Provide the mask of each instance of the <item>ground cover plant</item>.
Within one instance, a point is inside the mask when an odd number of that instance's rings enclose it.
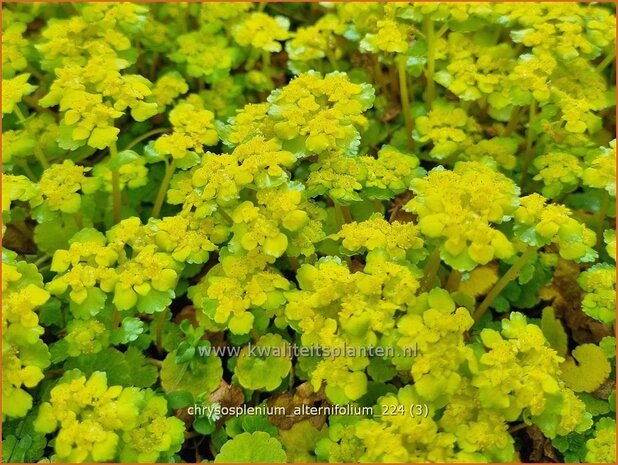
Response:
[[[610,4],[548,3],[2,3],[2,459],[6,462],[615,462],[615,407],[615,6]]]

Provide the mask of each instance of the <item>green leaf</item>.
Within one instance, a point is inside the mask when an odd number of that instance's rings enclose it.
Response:
[[[242,429],[246,432],[251,433],[259,431],[262,431],[267,433],[276,438],[278,432],[277,428],[270,422],[266,416],[262,415],[244,415],[241,417],[241,423]]]
[[[161,385],[164,391],[169,393],[178,390],[191,392],[196,398],[205,393],[209,394],[215,390],[219,385],[223,374],[222,364],[220,359],[214,355],[207,357],[200,357],[200,360],[195,360],[189,363],[184,363],[180,364],[176,363],[176,351],[172,351],[167,356],[163,362],[160,373]]]
[[[287,457],[280,442],[267,433],[259,431],[254,433],[242,433],[224,444],[220,452],[215,458],[214,463],[286,463]]]
[[[138,349],[130,346],[124,354],[125,361],[130,368],[131,381],[133,386],[144,388],[152,386],[157,381],[158,375],[158,369],[148,361],[145,355]]]
[[[152,288],[147,295],[138,297],[137,308],[139,312],[151,314],[159,312],[163,310],[168,306],[169,306],[174,296],[174,290],[162,291],[157,291]]]
[[[186,391],[176,391],[169,393],[165,396],[168,402],[169,408],[173,410],[180,409],[188,406],[194,403],[194,397],[190,392]]]
[[[39,309],[39,319],[40,323],[44,326],[53,326],[60,327],[64,326],[64,319],[62,311],[62,305],[59,299],[52,297]]]
[[[81,355],[80,357],[73,358],[67,361],[64,366],[65,370],[78,369],[83,373],[88,376],[97,371],[105,372],[107,375],[108,385],[114,385],[129,386],[133,385],[131,373],[133,369],[127,362],[123,354],[119,351],[113,348],[109,348],[96,354]]]
[[[3,463],[34,463],[43,457],[44,450],[47,444],[44,434],[35,434],[25,433],[18,439],[12,435],[3,440],[2,459]]]
[[[193,423],[193,429],[197,432],[204,435],[208,435],[212,433],[216,428],[216,422],[212,419],[205,415],[201,415],[196,417]]]
[[[87,297],[82,303],[78,304],[71,300],[69,306],[71,311],[76,318],[89,319],[99,313],[104,308],[107,296],[104,292],[97,288],[87,288]]]
[[[135,340],[145,331],[144,322],[135,317],[125,317],[122,321],[120,327],[113,332],[111,339],[112,344],[126,344]]]
[[[556,318],[552,307],[546,307],[543,311],[541,321],[541,327],[545,337],[552,347],[560,356],[564,357],[567,352],[568,337],[559,319]]]
[[[156,103],[139,102],[136,107],[131,109],[131,115],[136,121],[140,122],[144,121],[158,113],[158,108]]]
[[[196,349],[190,344],[186,341],[183,341],[178,347],[176,351],[176,357],[175,359],[177,364],[181,364],[189,361],[194,357],[196,353]]]
[[[176,160],[176,164],[177,168],[182,169],[188,169],[200,163],[201,157],[196,153],[192,151],[187,151],[184,157]]]
[[[141,157],[135,151],[131,150],[124,150],[119,152],[113,157],[110,160],[108,165],[110,169],[114,170],[119,168],[124,165],[132,163]]]
[[[167,158],[163,154],[159,153],[154,147],[154,141],[150,141],[149,143],[145,145],[144,150],[144,156],[147,163],[156,163],[164,160]]]
[[[53,218],[48,221],[43,222],[37,225],[34,230],[34,240],[41,252],[52,253],[59,249],[64,249],[68,248],[68,241],[80,229],[77,223],[74,215],[64,214],[60,215],[52,214]],[[39,214],[43,214],[43,210],[39,210]],[[38,216],[39,221],[44,217]]]
[[[97,149],[102,150],[108,147],[112,144],[117,140],[117,134],[119,133],[119,129],[112,126],[106,127],[95,127],[92,131],[90,136],[88,140],[88,145],[92,147]]]

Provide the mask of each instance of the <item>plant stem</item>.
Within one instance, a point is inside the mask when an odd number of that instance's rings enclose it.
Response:
[[[35,68],[33,66],[29,65],[28,65],[26,69],[26,71],[32,75],[40,81],[44,81],[45,80],[45,76]]]
[[[373,72],[374,76],[374,83],[376,87],[381,89],[385,87],[385,81],[384,74],[382,70],[382,65],[377,57],[378,56],[374,56],[374,64],[373,62],[374,68]]]
[[[383,204],[381,200],[375,199],[374,202],[374,208],[375,212],[382,213],[384,212],[383,208]]]
[[[154,206],[151,215],[154,218],[158,218],[168,188],[173,174],[175,170],[176,165],[176,161],[172,160],[170,164],[166,164],[166,168],[164,177],[156,198]]]
[[[234,223],[233,219],[230,216],[223,208],[218,208],[217,211],[223,218],[229,226],[232,226]]]
[[[450,292],[455,292],[458,288],[461,281],[462,276],[461,272],[455,269],[452,269],[445,286],[445,289],[449,291]]]
[[[39,145],[35,145],[33,150],[35,157],[41,165],[44,170],[48,168],[49,164]],[[22,125],[25,123],[26,119],[23,113],[16,104],[14,110],[15,114]]]
[[[163,367],[162,366],[162,361],[152,358],[147,358],[148,361],[159,368]]]
[[[434,79],[435,67],[435,47],[436,43],[434,31],[434,22],[428,17],[424,17],[424,27],[427,44],[427,66],[425,75],[427,80],[426,97],[426,102],[428,109],[432,108],[433,103],[435,96],[435,83]]]
[[[38,258],[33,264],[38,267],[37,268],[47,261],[52,258],[51,255],[47,254],[46,254]]]
[[[155,336],[155,344],[160,354],[163,350],[162,346],[162,342],[164,325],[166,320],[168,309],[166,308],[158,314],[156,323]]]
[[[156,70],[158,65],[159,59],[159,53],[155,52],[153,56],[151,65],[150,70],[150,81],[154,81],[156,77]]]
[[[520,107],[516,107],[514,106],[512,110],[511,116],[503,134],[504,137],[508,137],[513,133],[516,128],[518,123],[521,116]]]
[[[17,117],[20,124],[23,124],[25,122],[26,118],[21,110],[18,106],[17,103],[14,107],[14,112]]]
[[[262,54],[262,72],[268,76],[270,77],[271,73],[270,68],[270,53],[267,51],[263,51]]]
[[[612,63],[615,58],[615,52],[609,54],[605,57],[603,61],[601,61],[597,67],[597,71],[601,71],[605,69],[610,63]]]
[[[28,178],[32,181],[36,182],[37,178],[34,173],[29,166],[24,160],[17,160],[17,164],[24,172]]]
[[[151,136],[169,131],[169,128],[157,128],[143,134],[138,137],[134,139],[126,146],[124,150],[128,150],[132,148],[139,143],[146,139],[151,137]]]
[[[601,204],[600,202],[599,210],[595,219],[596,223],[596,227],[595,229],[597,240],[596,246],[597,250],[600,254],[604,247],[603,233],[605,224],[605,219],[607,210],[609,203],[609,193],[603,189],[602,195]]]
[[[413,151],[414,149],[414,141],[412,137],[412,133],[414,129],[414,125],[410,109],[410,102],[407,83],[406,62],[406,56],[401,54],[398,57],[398,65],[399,87],[402,112],[403,112],[406,128],[406,133],[408,145],[408,150]]]
[[[118,168],[114,169],[111,169],[112,179],[112,202],[113,208],[112,212],[113,216],[113,223],[116,224],[120,222],[121,218],[122,196],[121,188],[120,183],[120,178]],[[110,147],[110,158],[113,159],[117,156],[117,149],[116,144],[114,141]]]
[[[292,270],[295,271],[299,269],[300,268],[300,264],[298,258],[296,257],[290,257],[292,256],[288,257],[290,264]]]
[[[120,311],[116,308],[114,308],[112,316],[112,328],[117,330],[120,326],[121,322],[121,316]]]
[[[45,155],[39,145],[35,145],[33,150],[34,154],[37,159],[37,160],[41,165],[44,170],[48,168],[49,167],[49,163]]]
[[[536,102],[537,101],[533,100],[529,107],[529,118],[527,130],[526,135],[526,152],[522,169],[522,175],[520,184],[520,188],[523,190],[527,181],[528,176],[528,172],[534,155],[533,149],[532,136],[532,124],[535,118],[536,108]]]
[[[337,203],[338,202],[334,202],[334,204],[336,212],[340,219],[339,222],[341,223],[340,226],[347,223],[351,223],[354,221],[352,217],[351,213],[348,207]]]
[[[513,433],[525,428],[528,426],[527,424],[522,422],[509,428],[508,432],[511,433]]]
[[[523,268],[536,252],[537,249],[533,247],[528,247],[519,258],[507,271],[494,286],[482,302],[477,308],[473,315],[474,320],[478,322],[498,295],[500,294],[507,284],[516,279],[521,269]]]
[[[339,70],[339,67],[337,61],[333,52],[330,48],[326,48],[325,54],[331,66],[335,71]]]
[[[421,283],[420,292],[426,292],[430,290],[435,280],[440,267],[441,258],[440,255],[440,251],[438,247],[434,248],[434,249],[429,257],[423,270],[424,277]]]

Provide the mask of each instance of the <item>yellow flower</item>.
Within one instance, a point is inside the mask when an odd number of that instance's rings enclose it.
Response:
[[[52,211],[59,211],[67,213],[74,213],[78,211],[81,205],[81,194],[90,194],[94,192],[98,189],[99,183],[97,178],[90,178],[85,175],[91,169],[77,165],[71,160],[66,160],[61,164],[53,164],[44,172],[42,177],[38,184],[39,194],[30,201],[33,207],[44,205]]]
[[[2,79],[2,113],[12,113],[17,105],[22,99],[24,95],[28,95],[36,89],[36,86],[31,85],[27,82],[30,76],[27,72],[16,76],[11,79]]]
[[[284,41],[290,37],[289,28],[289,20],[281,16],[272,17],[264,13],[256,12],[249,15],[233,28],[233,36],[237,43],[242,46],[249,46],[269,52],[279,52],[282,48],[279,41]]]

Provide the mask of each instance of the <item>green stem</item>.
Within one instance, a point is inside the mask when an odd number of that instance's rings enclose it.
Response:
[[[533,145],[532,141],[533,137],[533,133],[532,124],[535,118],[536,108],[536,102],[537,101],[533,100],[529,107],[529,120],[527,129],[526,134],[526,151],[524,161],[522,168],[522,175],[520,183],[520,187],[522,191],[526,184],[528,177],[528,172],[531,164],[534,157]]]
[[[295,271],[299,269],[300,267],[300,263],[297,257],[288,257],[290,264],[292,270]]]
[[[35,68],[33,66],[29,65],[28,65],[26,69],[26,71],[32,75],[40,81],[44,81],[45,80],[45,76]]]
[[[439,271],[441,259],[440,255],[440,251],[437,246],[432,252],[427,261],[423,270],[423,274],[424,276],[420,288],[420,292],[426,292],[431,289]]]
[[[75,220],[77,225],[80,230],[83,228],[83,215],[80,213],[76,213],[74,216]]]
[[[600,205],[599,210],[596,217],[596,227],[595,231],[596,233],[597,241],[596,248],[600,255],[604,247],[603,232],[604,230],[606,213],[608,208],[610,198],[609,197],[609,193],[603,189],[602,197]]]
[[[428,17],[424,17],[424,27],[427,44],[427,64],[425,76],[427,81],[426,96],[426,102],[428,109],[431,109],[435,96],[435,83],[434,79],[435,67],[435,49],[436,43],[434,27],[434,22]]]
[[[44,170],[48,168],[49,164],[39,145],[35,145],[33,150],[35,157],[41,165]],[[26,119],[23,113],[17,105],[14,107],[14,111],[21,125],[25,124]]]
[[[519,258],[507,271],[494,286],[477,308],[473,315],[474,320],[478,322],[488,309],[495,299],[509,283],[516,279],[520,271],[528,262],[536,252],[537,249],[533,247],[528,247]]]
[[[147,358],[148,361],[155,366],[159,368],[163,367],[162,366],[162,361],[152,358]]]
[[[521,116],[520,107],[514,106],[512,110],[511,116],[503,134],[504,137],[508,137],[513,133],[516,128],[518,123]]]
[[[49,163],[45,155],[39,145],[35,145],[33,150],[34,154],[37,159],[37,160],[41,165],[44,170],[48,168],[49,167]]]
[[[37,177],[36,176],[27,163],[23,160],[17,160],[17,165],[23,170],[26,175],[30,180],[35,182],[37,181]]]
[[[290,365],[290,369],[288,381],[288,390],[289,392],[293,392],[294,388],[295,372],[294,374],[294,365],[293,363]]]
[[[128,150],[132,148],[136,145],[144,140],[149,138],[154,135],[167,132],[169,131],[169,128],[157,128],[143,134],[138,137],[134,139],[126,146],[124,150]]]
[[[452,269],[445,286],[445,289],[449,291],[450,292],[455,292],[458,288],[461,281],[462,276],[461,272],[455,269]]]
[[[155,81],[156,75],[156,70],[158,65],[159,59],[159,53],[155,52],[153,56],[151,65],[150,70],[150,79],[151,81]]]
[[[383,213],[383,204],[381,200],[375,199],[374,202],[374,208],[375,212],[382,213]]]
[[[406,62],[406,55],[399,54],[397,63],[398,67],[399,87],[402,112],[403,112],[406,128],[406,132],[408,147],[410,151],[414,151],[414,141],[412,135],[414,129],[414,125],[410,109],[410,102],[407,83]]]
[[[615,58],[615,52],[609,54],[601,61],[597,67],[597,71],[602,71],[611,63],[612,63]]]
[[[119,172],[117,168],[111,169],[112,179],[112,207],[113,223],[115,224],[119,223],[121,219],[122,197]],[[117,156],[117,149],[116,144],[114,141],[110,147],[110,158],[113,159]]]
[[[270,53],[267,51],[263,51],[262,54],[262,72],[268,76],[272,75],[271,74],[270,67]]]
[[[509,428],[508,432],[512,434],[513,433],[523,429],[530,425],[526,425],[528,424],[522,422]]]
[[[116,308],[114,308],[112,316],[112,328],[117,330],[120,326],[121,322],[121,316],[120,311]]]
[[[158,218],[160,213],[161,208],[170,183],[171,179],[176,167],[176,161],[172,159],[172,162],[166,165],[166,168],[164,177],[156,198],[154,206],[151,215],[154,218]]]
[[[446,33],[449,28],[449,23],[445,23],[435,35],[435,39],[439,39],[440,38]]]
[[[333,52],[330,48],[326,48],[325,54],[331,66],[335,71],[339,70],[339,67],[337,61]]]
[[[37,268],[52,258],[51,255],[47,254],[45,254],[39,258],[34,262],[33,263]]]
[[[22,124],[25,122],[26,118],[21,110],[18,106],[17,103],[14,107],[14,112],[18,119],[21,124]]]
[[[168,309],[166,308],[158,314],[156,323],[155,336],[155,343],[157,350],[161,353],[163,349],[162,345],[163,333],[164,325],[166,320]]]
[[[223,208],[218,208],[217,211],[223,218],[229,226],[232,226],[234,223],[233,219],[230,216]]]
[[[376,87],[381,89],[386,87],[384,74],[382,70],[382,65],[377,57],[374,54],[374,68],[373,72],[374,76],[374,83]]]
[[[337,203],[338,202],[334,202],[335,209],[337,214],[340,219],[339,222],[340,222],[340,226],[347,223],[351,223],[354,221],[352,217],[351,213],[348,207]]]

